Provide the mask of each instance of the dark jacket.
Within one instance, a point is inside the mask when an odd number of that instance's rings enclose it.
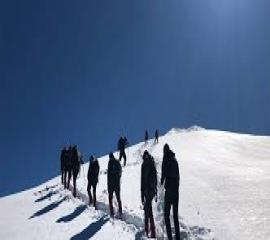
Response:
[[[148,131],[145,131],[145,141],[148,141]]]
[[[89,165],[88,174],[88,183],[92,185],[96,185],[98,183],[98,179],[100,167],[97,159],[93,160],[92,160]]]
[[[66,169],[68,170],[72,169],[72,148],[69,148],[66,152],[66,156],[65,165]]]
[[[124,151],[127,145],[128,145],[128,141],[126,137],[120,137],[119,141],[118,142],[117,149],[120,151]]]
[[[107,179],[108,191],[111,191],[120,190],[120,181],[122,173],[122,169],[121,165],[119,161],[115,159],[110,159],[108,164]]]
[[[126,145],[126,141],[127,141],[125,138],[121,137],[120,138],[118,142],[118,150],[120,151],[124,151]]]
[[[61,170],[63,171],[65,167],[65,163],[66,151],[64,148],[61,152],[60,160],[61,164]]]
[[[77,148],[73,147],[75,148],[72,148],[71,152],[72,166],[72,171],[77,174],[78,174],[78,173],[80,170],[80,166],[81,164],[78,151]]]
[[[175,154],[170,150],[165,154],[164,155],[162,165],[162,169],[161,182],[162,186],[165,180],[165,189],[170,193],[174,194],[178,193],[180,176],[179,174],[179,170],[178,163],[175,157]]]
[[[144,156],[144,160],[141,167],[141,199],[143,203],[145,199],[150,199],[152,200],[157,193],[157,173],[155,163],[153,157],[150,155],[146,156]]]

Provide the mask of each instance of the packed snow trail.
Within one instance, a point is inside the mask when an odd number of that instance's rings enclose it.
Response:
[[[156,223],[157,233],[157,239],[162,239],[166,236],[164,222],[163,220],[164,216],[163,212],[164,198],[164,191],[162,186],[158,185],[158,203],[153,203],[154,211],[154,215]],[[133,225],[135,232],[135,239],[144,239],[144,220],[143,216],[138,214],[132,210],[127,210],[126,211],[124,207],[123,214],[123,219],[122,221],[129,225]],[[144,151],[148,150],[150,154],[154,149],[155,145],[152,140],[149,140],[147,144],[143,144],[134,152],[133,157],[134,161],[130,163],[123,167],[123,171],[126,171],[127,168],[137,166],[139,165],[139,170],[141,169],[142,157]],[[181,239],[200,239],[198,236],[198,229],[194,228],[192,232],[187,225],[182,222],[182,219],[179,215],[180,219],[181,229]],[[108,196],[106,189],[102,190],[102,196],[103,202],[98,201],[97,206],[98,210],[103,212],[104,214],[109,215]],[[83,203],[87,205],[89,201],[87,194],[81,191],[77,191],[78,197]],[[161,169],[161,158],[157,158],[158,169]],[[202,235],[207,235],[210,231],[205,229]],[[116,201],[113,202],[116,208],[118,207]],[[137,176],[140,182],[140,176],[141,175]],[[160,170],[158,173],[160,180]],[[71,192],[73,189],[71,183]],[[140,196],[140,191],[138,192],[139,196]],[[134,214],[131,213],[134,212]]]
[[[269,239],[270,233],[270,175],[270,137],[262,137],[196,128],[185,130],[174,129],[159,139],[159,144],[153,144],[153,140],[149,140],[149,144],[140,143],[130,147],[127,151],[127,166],[123,168],[121,184],[121,193],[124,215],[123,221],[117,219],[113,221],[108,218],[107,172],[108,156],[99,158],[100,168],[100,175],[97,190],[98,210],[88,206],[87,185],[86,175],[88,168],[88,163],[84,164],[77,183],[79,195],[77,199],[73,198],[71,191],[64,190],[60,183],[59,176],[35,188],[16,194],[0,198],[0,210],[3,217],[0,220],[0,239],[30,239],[118,239],[144,239],[143,224],[144,214],[141,206],[140,191],[140,174],[143,151],[146,149],[154,156],[159,177],[158,181],[160,185],[160,175],[164,144],[168,143],[175,153],[179,164],[180,175],[179,215],[181,231],[181,238],[186,237],[193,240],[210,240],[214,239],[227,240],[246,240]],[[158,239],[163,239],[166,231],[163,214],[164,188],[158,185],[158,203],[153,202],[153,207]],[[117,211],[117,204],[113,205]]]

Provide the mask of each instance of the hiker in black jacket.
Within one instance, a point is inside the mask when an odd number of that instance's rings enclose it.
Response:
[[[143,156],[143,162],[141,168],[141,199],[143,206],[144,204],[145,220],[145,229],[146,235],[148,238],[149,228],[149,220],[150,222],[151,238],[155,238],[156,237],[155,228],[154,217],[153,219],[152,202],[153,198],[157,195],[157,173],[154,160],[152,156],[149,154],[147,150],[145,150]]]
[[[61,183],[64,185],[65,165],[65,161],[67,153],[67,150],[65,146],[61,151],[60,159],[61,167]]]
[[[165,222],[167,231],[167,235],[169,240],[172,240],[172,234],[170,220],[170,213],[171,205],[173,208],[173,214],[175,229],[175,239],[180,240],[180,233],[178,215],[179,190],[179,178],[180,180],[178,163],[175,157],[175,155],[170,149],[168,144],[164,144],[164,153],[162,165],[162,169],[161,184],[163,185],[165,181],[165,204],[164,208],[165,216]]]
[[[81,165],[80,156],[78,150],[77,145],[74,145],[71,151],[72,166],[72,170],[73,186],[73,196],[75,197],[77,196],[76,185],[77,178],[80,170]]]
[[[115,193],[118,204],[119,210],[119,218],[122,218],[122,205],[120,195],[120,182],[122,173],[122,169],[121,165],[119,161],[115,159],[115,158],[112,152],[109,155],[109,159],[107,175],[107,180],[109,199],[109,203],[110,213],[111,217],[114,217],[113,198],[113,193]]]
[[[127,158],[126,156],[125,149],[128,144],[127,138],[125,137],[123,137],[121,136],[118,142],[119,158],[119,160],[120,162],[123,157],[124,159],[124,166],[126,166],[126,162]]]
[[[155,138],[154,143],[156,143],[157,145],[159,138],[159,133],[157,129],[156,128],[155,134]]]
[[[72,147],[71,144],[66,152],[65,162],[64,177],[64,187],[68,189],[69,189],[71,177],[72,175]]]
[[[100,167],[98,161],[95,157],[91,155],[89,162],[89,166],[88,173],[87,178],[88,176],[88,183],[87,190],[89,198],[89,205],[93,204],[94,207],[97,208],[96,203],[96,187],[98,182],[98,178]],[[93,198],[91,192],[91,188],[93,188]]]
[[[148,140],[148,132],[149,131],[145,130],[145,134],[144,141],[145,139],[145,144],[147,144]]]

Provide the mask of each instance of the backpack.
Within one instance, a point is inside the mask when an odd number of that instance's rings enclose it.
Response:
[[[149,179],[149,189],[152,193],[152,190],[155,194],[156,193],[157,183],[157,173],[155,165],[154,159],[151,155],[151,166],[148,179]]]
[[[157,190],[157,174],[154,160],[152,156],[151,156],[147,163],[146,161],[143,166],[143,178],[145,179],[142,179],[144,188],[144,194],[147,196],[152,197],[156,194]]]

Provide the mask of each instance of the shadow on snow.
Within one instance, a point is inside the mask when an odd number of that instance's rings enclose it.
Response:
[[[180,219],[180,227],[182,231],[180,233],[180,238],[181,240],[185,240],[192,239],[201,240],[205,239],[205,237],[211,233],[211,230],[203,227],[197,226],[187,226],[189,225],[183,223],[181,216]],[[145,239],[143,219],[135,214],[132,214],[127,211],[124,210],[123,213],[124,220],[123,220],[126,224],[130,224],[134,226],[136,230],[135,240]],[[98,209],[106,214],[109,214],[109,207],[107,204],[98,201],[97,203],[97,207]],[[81,201],[87,205],[88,201],[88,196],[82,192],[78,191],[78,197]],[[86,235],[80,235],[81,238],[77,238],[77,234],[75,237],[71,239],[88,239]],[[164,239],[164,237],[166,230],[165,226],[164,225],[164,230],[163,237],[157,237],[157,239]],[[164,224],[164,223],[157,221],[156,224]],[[172,230],[174,233],[174,227],[172,223]],[[73,189],[72,184],[71,186],[71,192]],[[163,218],[163,213],[161,213],[161,217]]]
[[[40,202],[44,200],[49,198],[58,193],[58,191],[52,191],[46,194],[46,195],[39,198],[34,201],[36,202]]]
[[[65,198],[60,199],[62,200],[56,201],[48,205],[35,213],[30,217],[28,218],[30,219],[40,216],[47,213],[52,210],[59,206],[59,205],[67,199],[67,197],[63,197]]]
[[[75,235],[70,239],[72,240],[83,240],[88,239],[94,236],[102,227],[109,219],[108,216],[104,216],[98,220],[97,221],[92,223],[88,226],[81,232]]]
[[[56,222],[58,223],[65,222],[69,222],[76,218],[77,217],[84,212],[87,208],[87,206],[85,205],[81,205],[79,206],[71,213],[58,219]]]

